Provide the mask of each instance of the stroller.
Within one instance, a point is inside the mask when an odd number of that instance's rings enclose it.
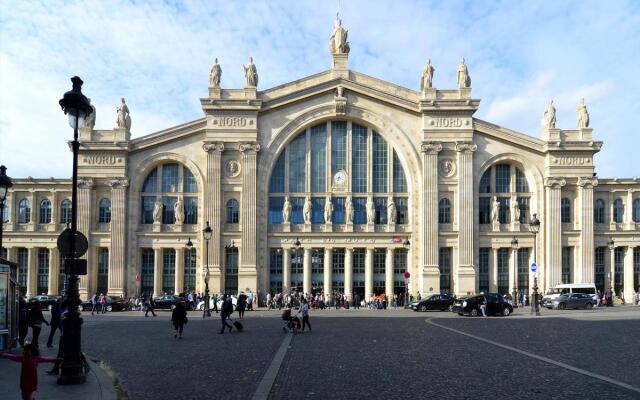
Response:
[[[301,327],[301,322],[297,315],[291,316],[291,309],[285,309],[282,314],[282,320],[285,321],[285,325],[282,328],[283,332],[286,333],[291,332],[295,334]]]

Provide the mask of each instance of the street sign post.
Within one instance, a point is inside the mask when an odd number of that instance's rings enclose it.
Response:
[[[59,236],[57,240],[57,247],[64,258],[78,258],[83,256],[88,251],[88,241],[85,235],[78,231],[73,232],[70,228],[66,228]],[[72,247],[74,248],[74,252],[72,252]]]

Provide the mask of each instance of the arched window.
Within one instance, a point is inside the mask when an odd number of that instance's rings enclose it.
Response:
[[[632,218],[634,222],[640,222],[640,198],[636,198],[633,202],[633,209]]]
[[[185,224],[197,224],[198,204],[198,198],[196,194],[198,190],[197,180],[191,171],[181,164],[174,162],[169,162],[157,166],[150,171],[144,181],[141,191],[141,224],[154,224],[154,210],[158,201],[162,206],[160,212],[155,215],[162,224],[173,224],[180,220]],[[176,215],[176,204],[181,197],[183,206],[179,208],[183,215]]]
[[[71,222],[71,211],[72,205],[71,200],[67,199],[66,199],[62,201],[61,206],[60,223],[65,224],[70,224]]]
[[[444,198],[439,201],[439,223],[442,224],[447,224],[451,223],[451,203],[449,199],[445,198]]]
[[[524,172],[517,164],[512,163],[502,162],[488,168],[483,174],[479,182],[478,187],[479,196],[478,201],[478,220],[479,224],[492,224],[492,206],[494,196],[500,205],[500,209],[497,216],[498,220],[501,224],[512,223],[517,215],[512,215],[511,205],[513,197],[517,201],[519,212],[519,222],[523,224],[527,224],[530,217],[529,213],[531,196],[531,190]]]
[[[226,206],[227,214],[226,223],[229,224],[235,224],[239,223],[239,204],[237,200],[235,199],[231,199],[227,201]]]
[[[603,200],[601,199],[597,199],[595,203],[594,210],[594,222],[600,224],[605,223],[605,204]]]
[[[564,223],[571,223],[572,221],[572,216],[571,203],[570,199],[566,198],[562,198],[561,201],[561,222]]]
[[[624,204],[622,200],[623,199],[617,199],[614,201],[613,208],[613,218],[615,223],[621,223],[623,222],[624,214]]]
[[[31,220],[31,207],[29,201],[26,199],[22,199],[19,203],[19,210],[18,223],[29,223]]]
[[[47,199],[43,199],[40,204],[39,221],[40,224],[49,224],[51,221],[51,202]]]
[[[480,181],[479,188],[479,192],[482,193],[491,193],[491,169],[488,169],[483,175]]]
[[[111,203],[109,199],[105,198],[104,198],[100,200],[99,205],[99,217],[98,222],[101,223],[110,223],[111,219]]]

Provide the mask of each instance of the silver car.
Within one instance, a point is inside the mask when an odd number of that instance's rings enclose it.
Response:
[[[567,309],[574,309],[578,308],[585,309],[590,309],[594,306],[592,297],[588,294],[576,293],[569,294],[564,294],[553,300],[552,300],[551,304],[554,309],[558,309],[562,310]]]

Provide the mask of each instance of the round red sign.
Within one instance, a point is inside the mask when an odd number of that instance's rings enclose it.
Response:
[[[405,279],[409,279],[411,275],[410,272],[409,273],[408,271],[404,273],[404,277]]]

